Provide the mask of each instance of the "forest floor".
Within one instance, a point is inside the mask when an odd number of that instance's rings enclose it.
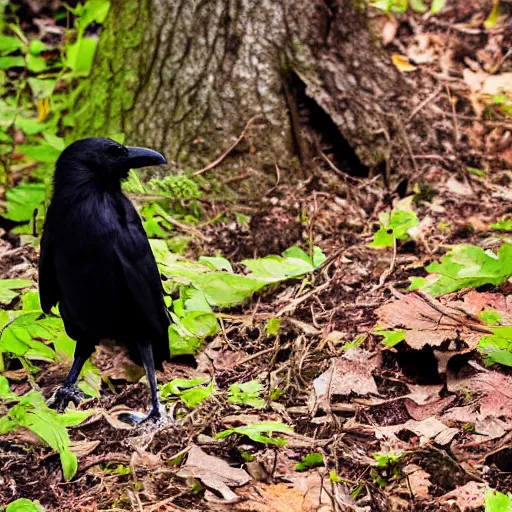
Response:
[[[186,233],[199,236],[189,245],[188,257],[221,255],[234,262],[280,253],[294,245],[322,248],[326,258],[313,273],[270,287],[239,306],[217,312],[221,328],[196,356],[182,356],[165,366],[158,379],[163,384],[178,378],[214,383],[214,391],[196,405],[187,407],[182,399],[171,401],[175,420],[159,426],[132,427],[119,419],[123,411],[148,409],[148,392],[120,348],[105,341],[92,358],[104,378],[100,398],[89,398],[81,407],[94,413],[82,423],[68,429],[79,470],[70,481],[64,482],[59,457],[29,430],[15,430],[0,437],[0,507],[22,497],[38,501],[48,510],[116,510],[159,511],[198,510],[278,512],[347,510],[362,511],[396,511],[483,510],[487,489],[512,491],[512,364],[489,366],[479,346],[482,337],[494,335],[485,313],[495,314],[499,326],[511,325],[510,281],[481,281],[435,298],[420,290],[408,291],[411,278],[428,277],[426,266],[458,247],[469,245],[496,251],[511,241],[506,232],[489,226],[512,212],[510,185],[512,122],[500,115],[484,118],[485,105],[475,82],[461,75],[431,97],[451,120],[445,104],[456,94],[462,114],[454,126],[452,153],[418,160],[420,176],[413,177],[402,199],[385,188],[382,177],[357,178],[331,168],[320,158],[308,179],[290,184],[285,178],[257,202],[230,205],[215,197],[201,200],[207,219]],[[416,22],[383,27],[383,34],[400,52],[422,54],[431,69],[463,46],[484,69],[491,58],[495,66],[500,33],[485,39],[461,13],[452,14],[460,22],[454,34],[441,30],[426,43]],[[39,251],[6,229],[0,239],[0,279],[25,278],[35,280]],[[3,373],[18,396],[33,388],[49,398],[70,367],[60,362],[40,362],[34,375],[12,360]],[[415,213],[419,223],[400,235],[390,227],[391,247],[379,248],[368,246],[381,224],[379,215],[390,210]],[[265,437],[250,427],[264,421],[294,428]],[[221,440],[217,433],[246,426]],[[233,385],[238,386],[239,400],[233,400]],[[502,268],[511,264],[492,256]],[[455,259],[450,263],[470,266],[469,262]]]

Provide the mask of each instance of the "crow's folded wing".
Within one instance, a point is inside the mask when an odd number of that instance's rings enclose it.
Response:
[[[52,307],[56,305],[60,298],[60,290],[57,281],[54,258],[54,248],[49,234],[45,231],[43,234],[41,241],[39,267],[39,275],[38,279],[39,285],[39,293],[42,310],[48,315]]]
[[[134,301],[144,316],[147,323],[152,332],[148,333],[153,343],[167,336],[167,330],[170,323],[170,316],[164,302],[162,285],[160,275],[148,240],[139,217],[133,207],[129,205],[127,215],[127,223],[116,235],[115,251],[128,289]]]

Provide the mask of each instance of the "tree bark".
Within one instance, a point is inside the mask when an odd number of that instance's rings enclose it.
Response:
[[[413,125],[405,121],[418,101],[414,101],[411,86],[392,64],[373,32],[364,0],[114,0],[99,46],[95,67],[85,89],[79,93],[77,102],[78,116],[76,135],[107,135],[123,131],[128,142],[157,148],[182,169],[199,169],[231,145],[251,117],[260,114],[264,120],[256,122],[246,131],[244,144],[238,146],[237,158],[226,159],[225,163],[235,173],[250,169],[274,169],[274,163],[290,168],[296,156],[306,169],[324,146],[329,149],[333,162],[359,175],[400,166],[402,174],[414,167],[409,147],[438,144],[427,138],[426,117],[423,111],[416,115]]]

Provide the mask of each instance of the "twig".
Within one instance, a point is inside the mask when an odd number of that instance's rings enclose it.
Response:
[[[438,85],[438,88],[430,95],[423,101],[418,104],[413,110],[409,116],[405,121],[405,124],[409,123],[417,114],[431,102],[436,98],[441,91],[442,87]]]
[[[276,183],[263,195],[264,197],[267,196],[276,189],[280,182],[280,170],[277,164],[278,163],[275,163],[276,175]]]
[[[374,291],[380,289],[384,284],[386,279],[391,275],[394,270],[396,265],[397,255],[397,240],[395,236],[393,236],[393,255],[390,267],[381,274],[378,285],[372,290]]]
[[[241,141],[244,137],[246,132],[249,127],[255,120],[264,118],[261,114],[252,117],[247,123],[240,135],[232,145],[222,154],[215,160],[204,168],[194,172],[192,175],[193,177],[201,175],[206,172],[214,168],[222,162],[233,150]]]
[[[459,125],[455,108],[455,105],[452,99],[450,89],[448,84],[445,84],[445,86],[450,104],[451,106],[452,114],[454,125],[455,137],[457,144],[460,140],[460,136]]]
[[[168,215],[164,212],[159,212],[160,216],[172,225],[180,230],[197,238],[205,242],[210,242],[209,238],[204,235],[198,230],[194,227],[183,224],[176,220],[172,217]]]

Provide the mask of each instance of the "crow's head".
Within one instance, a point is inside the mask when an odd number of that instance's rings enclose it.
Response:
[[[83,181],[93,180],[106,185],[115,185],[128,176],[129,170],[149,166],[167,164],[166,159],[159,153],[150,149],[126,146],[107,138],[85,138],[77,141],[68,146],[61,154],[56,165],[55,179],[56,183],[60,181],[64,182]]]

